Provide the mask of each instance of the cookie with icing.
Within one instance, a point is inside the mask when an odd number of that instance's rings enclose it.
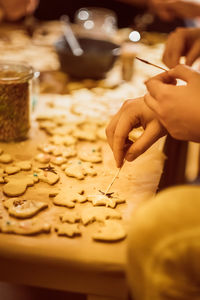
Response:
[[[37,175],[38,179],[41,181],[46,183],[50,185],[53,185],[59,181],[60,177],[57,173],[54,168],[49,165],[49,166],[43,168],[35,169],[34,171],[34,175]]]
[[[115,208],[117,204],[125,203],[125,199],[120,198],[116,196],[110,197],[107,196],[102,194],[95,194],[93,195],[88,195],[87,197],[88,201],[92,202],[93,206],[104,206],[108,207]]]
[[[18,218],[29,218],[35,215],[40,211],[48,207],[48,204],[44,202],[40,201],[32,200],[28,200],[16,198],[6,200],[3,204],[8,210],[9,215]]]

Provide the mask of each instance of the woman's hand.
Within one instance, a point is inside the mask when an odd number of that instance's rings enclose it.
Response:
[[[199,57],[200,57],[200,28],[177,28],[175,31],[170,34],[166,43],[165,49],[163,57],[163,62],[170,68],[175,67],[180,61],[180,57],[185,56],[187,65],[191,66],[195,60]]]
[[[162,19],[166,21],[171,21],[177,17],[182,18],[194,18],[199,16],[200,14],[200,5],[199,0],[149,0],[149,7]]]
[[[31,14],[33,13],[37,6],[39,2],[39,0],[0,0],[0,6],[3,18],[9,21],[15,21],[26,15]]]
[[[155,119],[155,115],[145,104],[143,98],[139,98],[137,99],[127,100],[123,105],[117,114],[113,117],[106,130],[108,142],[113,152],[116,161],[117,167],[121,167],[123,163],[124,159],[131,161],[147,150],[152,144],[165,134],[165,130],[160,123],[160,122]],[[145,129],[143,134],[137,141],[133,143],[128,140],[128,136],[130,131],[134,128],[138,127],[141,126]]]
[[[145,95],[144,100],[147,105],[155,114],[158,119],[171,135],[173,137],[180,140],[185,140],[197,142],[200,142],[200,73],[199,73],[184,65],[179,65],[169,71],[161,74],[147,81],[146,84],[149,94]],[[184,80],[187,84],[179,87],[169,83],[171,78]]]

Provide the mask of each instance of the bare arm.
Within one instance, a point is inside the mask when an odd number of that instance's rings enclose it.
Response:
[[[33,13],[37,6],[39,2],[39,0],[0,0],[0,9],[1,19],[5,19],[10,21],[14,21],[17,20],[26,15]]]
[[[148,0],[149,4],[149,7],[162,19],[168,21],[170,21],[177,17],[182,18],[194,18],[199,16],[200,14],[200,1],[198,0]]]
[[[118,0],[116,1],[130,4],[142,7],[146,6],[148,2],[148,0]]]

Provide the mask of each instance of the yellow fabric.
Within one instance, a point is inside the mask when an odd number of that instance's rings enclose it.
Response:
[[[131,224],[128,241],[127,271],[130,287],[135,300],[200,300],[200,187],[196,186],[181,186],[167,189],[159,194],[141,207],[133,214]]]

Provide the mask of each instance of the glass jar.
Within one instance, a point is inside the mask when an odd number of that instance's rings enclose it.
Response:
[[[30,101],[31,85],[31,81],[34,75],[33,68],[25,64],[8,62],[0,62],[0,141],[6,142],[23,140],[27,138],[28,133],[30,126]]]

